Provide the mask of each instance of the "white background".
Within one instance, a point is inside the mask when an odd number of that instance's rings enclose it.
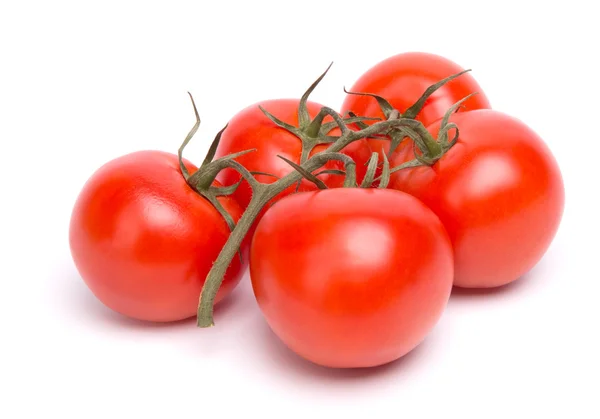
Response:
[[[554,413],[561,417],[600,418],[598,402],[600,293],[598,177],[599,135],[598,41],[600,34],[593,2],[473,1],[422,2],[246,1],[96,2],[2,1],[0,8],[1,273],[0,418],[44,417],[79,418],[167,418],[247,416],[256,413],[262,417],[532,418]],[[166,326],[142,324],[117,316],[100,304],[84,286],[70,259],[67,236],[71,207],[87,176],[109,159],[142,148],[175,151],[194,121],[186,90],[194,93],[204,123],[186,156],[198,163],[216,131],[239,109],[262,99],[298,96],[334,60],[334,66],[312,99],[339,108],[345,84],[349,88],[364,70],[392,54],[415,50],[441,54],[472,70],[496,109],[518,116],[542,135],[555,153],[564,174],[567,200],[563,224],[552,246],[538,266],[521,280],[496,292],[455,292],[441,321],[421,347],[394,364],[366,371],[334,371],[310,365],[285,349],[270,332],[256,307],[247,276],[226,305],[216,312],[216,328],[200,331],[192,321]]]

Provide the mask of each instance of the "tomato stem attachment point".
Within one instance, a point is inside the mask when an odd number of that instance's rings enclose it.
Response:
[[[333,61],[327,68],[309,87],[303,94],[298,105],[298,127],[281,120],[259,105],[259,109],[264,113],[266,117],[279,127],[286,130],[296,136],[301,142],[302,147],[300,159],[300,164],[304,163],[309,157],[314,147],[320,144],[328,144],[336,141],[340,136],[329,136],[330,131],[336,128],[344,129],[348,129],[346,124],[355,123],[368,120],[378,121],[380,118],[357,117],[343,118],[331,108],[322,107],[313,120],[311,117],[308,108],[308,101],[309,97],[326,75],[332,66]],[[327,117],[333,118],[333,121],[324,122]]]
[[[429,98],[438,90],[452,80],[466,73],[471,71],[471,69],[466,69],[443,79],[436,83],[428,87],[417,101],[402,113],[400,110],[394,108],[390,101],[381,96],[372,93],[364,92],[358,92],[348,91],[344,86],[344,92],[347,94],[372,97],[376,100],[383,114],[387,120],[400,119],[400,118],[409,119],[415,119],[421,111]],[[390,156],[397,148],[402,141],[407,137],[406,133],[399,129],[394,129],[384,133],[391,138],[388,156]],[[420,145],[421,149],[427,148],[428,153],[433,155],[440,154],[441,150],[434,143],[430,137],[421,135],[422,139]],[[366,124],[360,122],[358,124],[362,129]],[[352,112],[348,112],[351,116],[355,116]],[[456,107],[452,112],[457,111]],[[471,95],[466,98],[463,101],[467,99]]]

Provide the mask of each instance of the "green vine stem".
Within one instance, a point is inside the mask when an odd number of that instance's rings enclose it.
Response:
[[[471,69],[467,69],[458,73],[451,75],[428,87],[415,103],[402,113],[400,110],[396,110],[386,99],[376,94],[363,92],[355,92],[349,91],[344,88],[344,92],[351,95],[368,96],[374,98],[378,103],[386,119],[395,119],[400,118],[415,119],[422,109],[429,98],[439,89],[452,80],[466,73],[471,71]]]
[[[208,274],[200,296],[197,314],[197,325],[202,328],[214,326],[213,311],[215,297],[220,287],[227,269],[256,218],[266,204],[290,186],[302,179],[303,174],[295,170],[271,184],[263,184],[254,179],[248,181],[253,191],[252,197],[246,210],[233,230]],[[345,123],[340,115],[331,108],[323,107],[321,112],[332,117],[337,124],[342,135],[325,150],[312,156],[300,165],[303,171],[311,173],[324,165],[331,159],[340,160],[346,163],[346,177],[345,186],[354,186],[356,182],[349,173],[354,173],[353,163],[347,160],[348,156],[338,153],[349,144],[360,139],[383,132],[391,128],[400,128],[407,125],[418,131],[422,129],[417,125],[421,122],[401,118],[399,119],[378,122],[358,131],[350,130]],[[242,176],[247,175],[232,159],[213,162],[216,171],[228,167],[232,167],[239,171]],[[209,177],[213,176],[212,170]]]
[[[438,90],[446,84],[456,78],[472,70],[467,69],[443,79],[436,83],[428,87],[416,102],[403,112],[394,108],[388,100],[376,94],[364,92],[356,92],[348,91],[344,86],[344,91],[346,94],[371,97],[376,100],[383,114],[387,120],[400,119],[415,119],[423,108],[427,100]],[[409,136],[404,129],[393,128],[383,133],[385,136],[389,136],[391,140],[388,155],[389,157],[396,149],[402,140]],[[425,144],[430,154],[438,154],[442,151],[434,145],[433,142],[427,141]],[[360,128],[364,128],[366,124],[362,121],[355,122]],[[380,140],[386,138],[376,137]],[[461,103],[469,97],[468,95]],[[350,116],[355,116],[352,112]]]
[[[379,188],[383,183],[387,188],[391,174],[404,169],[422,166],[431,166],[444,156],[456,143],[459,137],[459,130],[456,124],[449,122],[450,116],[468,99],[478,93],[475,92],[462,99],[449,108],[445,114],[441,122],[437,140],[426,130],[422,131],[415,122],[416,129],[404,127],[398,129],[404,131],[413,141],[413,153],[416,158],[403,163],[393,168],[389,167],[388,157],[384,153],[384,169],[382,175],[375,179],[374,182],[380,181]],[[448,135],[451,129],[455,130],[452,140],[449,140]],[[430,146],[435,143],[434,147]],[[408,125],[412,124],[407,122]]]
[[[317,183],[321,182],[312,173],[331,160],[343,161],[345,168],[345,178],[344,187],[356,187],[356,164],[350,157],[340,152],[352,142],[365,138],[388,134],[392,129],[413,139],[415,151],[415,159],[394,168],[390,169],[388,158],[384,155],[383,171],[379,178],[374,179],[377,162],[375,154],[369,161],[368,177],[361,183],[361,187],[367,187],[379,180],[379,188],[385,188],[392,173],[403,168],[434,164],[440,158],[455,144],[458,138],[458,129],[455,124],[449,122],[450,116],[470,95],[451,107],[444,117],[437,139],[433,138],[420,121],[404,117],[394,110],[389,114],[391,118],[376,121],[371,125],[364,124],[363,120],[372,119],[353,116],[345,119],[331,108],[323,107],[312,121],[303,107],[299,108],[300,127],[289,126],[264,110],[265,115],[277,124],[297,134],[303,143],[307,137],[304,130],[308,130],[311,134],[318,132],[318,136],[309,138],[312,145],[326,143],[330,144],[326,150],[309,157],[307,152],[300,164],[288,161],[296,170],[270,184],[263,184],[254,177],[255,173],[249,171],[234,158],[256,150],[247,150],[213,160],[216,150],[225,127],[216,136],[202,164],[195,173],[190,174],[184,164],[182,156],[184,149],[199,128],[200,120],[192,95],[190,94],[197,122],[190,131],[178,151],[181,173],[188,184],[213,204],[227,222],[231,230],[231,234],[207,276],[201,292],[197,313],[197,325],[202,328],[214,326],[213,311],[215,298],[229,266],[254,222],[264,207],[282,192],[305,177]],[[226,168],[236,170],[252,189],[252,196],[249,204],[242,216],[236,224],[220,203],[218,197],[231,194],[239,184],[223,187],[213,186],[217,173]],[[341,130],[341,136],[329,137],[325,135],[336,126]],[[309,93],[323,77],[326,71],[309,89],[303,97],[304,106]],[[346,123],[359,123],[359,130],[350,130]],[[324,119],[329,116],[333,119],[334,126],[329,123],[323,124]],[[449,141],[448,136],[451,129],[456,131],[453,139]]]
[[[388,186],[390,179],[391,175],[390,164],[386,154],[384,152],[383,157],[383,161],[384,159],[382,173],[379,179],[378,178],[379,183],[378,188],[384,189]]]
[[[363,180],[360,186],[363,188],[371,187],[374,181],[376,172],[378,165],[378,159],[379,155],[377,152],[373,152],[368,162],[367,171]]]
[[[309,87],[300,98],[298,106],[298,125],[297,127],[281,120],[260,106],[261,111],[276,125],[288,131],[296,136],[301,142],[302,147],[301,149],[300,164],[304,163],[308,158],[313,149],[318,145],[331,143],[335,142],[338,138],[337,136],[329,136],[328,133],[338,125],[337,121],[324,122],[327,116],[332,116],[331,109],[322,108],[315,118],[311,119],[308,108],[308,101],[311,94],[326,75],[330,69],[333,63],[331,63],[327,68]],[[365,121],[380,121],[380,118],[374,118],[355,116],[342,119],[346,124],[355,123],[359,123]]]

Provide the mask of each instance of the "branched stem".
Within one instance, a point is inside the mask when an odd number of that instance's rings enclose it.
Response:
[[[236,254],[249,230],[265,205],[286,189],[302,179],[302,174],[297,171],[293,171],[271,184],[262,184],[255,180],[248,182],[252,188],[253,192],[249,205],[230,235],[208,275],[202,290],[197,313],[197,325],[202,328],[214,326],[213,309],[215,299],[228,267]],[[333,110],[329,108],[324,108],[323,112],[331,116],[337,123],[342,133],[338,140],[331,144],[326,151],[316,154],[300,165],[304,170],[311,173],[324,165],[330,160],[334,159],[343,161],[346,165],[346,184],[354,186],[356,182],[354,163],[349,157],[340,153],[347,145],[353,142],[385,131],[391,128],[397,128],[408,126],[419,131],[417,126],[420,122],[401,118],[392,120],[378,122],[358,131],[353,131],[348,128],[340,116]],[[231,159],[219,161],[214,170],[230,167],[239,170],[241,165]],[[252,176],[248,171],[240,170],[242,176]],[[213,169],[208,176],[213,177]]]
[[[289,126],[264,110],[265,115],[275,123],[298,135],[306,144],[300,163],[295,170],[269,184],[264,184],[257,181],[253,174],[230,156],[210,162],[206,161],[198,172],[186,179],[192,185],[205,195],[209,190],[209,198],[214,201],[215,195],[211,185],[219,171],[228,168],[236,170],[248,183],[252,190],[252,198],[244,213],[234,228],[207,276],[201,294],[197,312],[197,323],[199,327],[210,327],[214,325],[213,308],[216,296],[230,264],[256,219],[267,204],[289,187],[300,182],[302,178],[307,176],[314,181],[313,172],[332,160],[344,161],[346,178],[343,186],[356,187],[355,163],[349,156],[339,153],[352,142],[365,138],[387,133],[391,130],[397,130],[413,138],[415,146],[415,159],[391,169],[385,155],[383,175],[377,179],[373,179],[375,165],[371,164],[371,173],[365,182],[370,184],[375,180],[380,180],[380,187],[387,187],[390,174],[405,168],[432,164],[444,155],[457,140],[457,135],[449,143],[447,126],[457,129],[454,125],[448,123],[449,116],[466,98],[448,111],[442,123],[441,138],[435,139],[419,121],[404,117],[396,112],[390,114],[391,118],[368,125],[358,121],[359,131],[350,130],[341,116],[331,108],[323,107],[315,119],[316,123],[312,127],[306,108],[307,93],[303,98],[299,116],[302,131],[308,128],[311,134],[316,131],[317,126],[321,127],[325,116],[331,116],[341,132],[339,138],[333,140],[326,150],[309,157],[310,150],[318,143],[329,142],[325,137],[308,138],[299,128]],[[211,150],[216,149],[220,136],[220,132],[211,148],[210,160],[214,154]],[[437,87],[457,76],[456,75],[442,81]],[[423,154],[416,153],[417,144]],[[435,89],[431,88],[425,95],[431,94]],[[314,89],[315,83],[309,90]],[[190,138],[186,138],[185,145]],[[186,175],[183,167],[182,172]]]

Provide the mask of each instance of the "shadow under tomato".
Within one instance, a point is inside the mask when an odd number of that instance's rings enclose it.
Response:
[[[491,298],[501,298],[511,296],[525,291],[538,285],[543,274],[543,270],[539,269],[536,267],[513,282],[498,287],[488,288],[471,288],[453,287],[451,294],[451,300],[460,301],[464,301],[472,299]]]
[[[413,350],[398,360],[382,365],[374,367],[352,368],[330,368],[313,363],[301,357],[288,348],[275,334],[264,320],[260,317],[260,325],[255,324],[253,328],[262,344],[261,353],[268,358],[266,362],[275,364],[277,370],[286,370],[297,378],[298,376],[312,380],[335,382],[341,381],[346,382],[355,380],[361,382],[367,379],[377,379],[391,374],[395,374],[400,370],[408,371],[421,363],[427,355],[428,350],[434,339],[427,339]]]
[[[80,277],[76,276],[66,281],[65,288],[63,293],[64,299],[61,303],[62,308],[68,310],[70,315],[86,321],[98,322],[105,326],[115,326],[121,329],[147,330],[168,328],[175,329],[195,327],[196,318],[192,317],[176,321],[168,322],[157,322],[147,321],[131,318],[117,312],[107,307],[99,300],[94,295],[85,285]],[[239,294],[235,290],[229,296],[218,304],[215,308],[215,316],[224,317],[228,317],[228,313],[232,310],[236,303]]]

